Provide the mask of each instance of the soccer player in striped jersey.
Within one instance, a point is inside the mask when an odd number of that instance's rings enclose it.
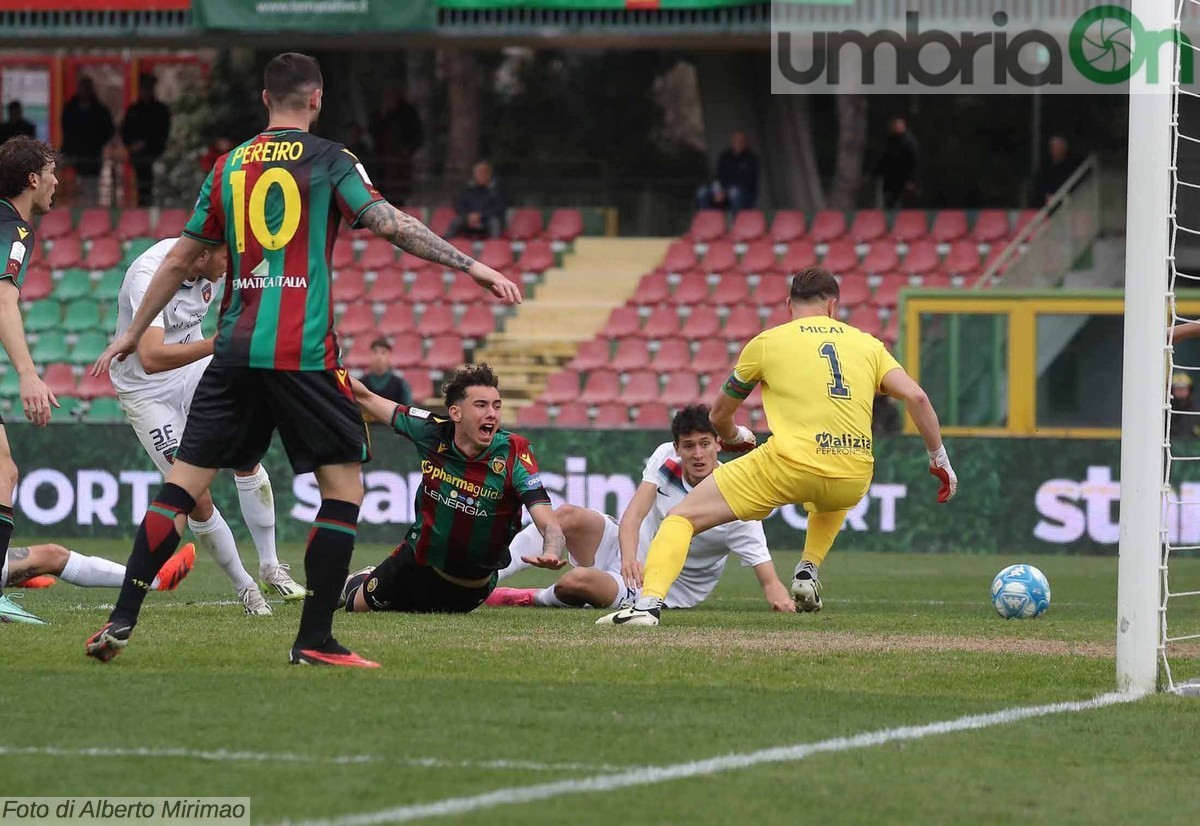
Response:
[[[321,110],[323,79],[315,58],[289,52],[273,58],[265,67],[263,100],[269,112],[269,128],[219,158],[203,186],[186,230],[157,271],[128,330],[111,344],[92,368],[97,375],[114,359],[134,352],[143,333],[188,277],[204,249],[223,244],[229,253],[230,271],[211,362],[197,385],[184,433],[168,478],[150,505],[136,537],[124,586],[107,623],[84,643],[87,655],[106,662],[127,646],[149,583],[179,542],[185,519],[220,468],[247,468],[259,463],[277,429],[295,473],[314,471],[322,496],[305,555],[306,596],[289,663],[370,668],[379,667],[341,645],[332,635],[333,618],[352,554],[363,491],[360,465],[369,458],[366,432],[341,361],[333,320],[330,261],[340,223],[366,228],[412,254],[446,267],[461,270],[506,303],[521,300],[517,286],[496,271],[470,258],[380,197],[359,160],[343,146],[308,132]]]
[[[356,379],[353,384],[361,409],[382,421],[390,421],[394,430],[412,442],[421,459],[422,483],[416,495],[417,517],[400,546],[384,561],[348,577],[342,595],[348,612],[387,611],[418,613],[466,613],[482,604],[496,585],[497,573],[510,563],[509,543],[521,528],[521,508],[524,504],[542,538],[540,552],[529,560],[534,566],[557,570],[567,563],[561,558],[565,540],[539,476],[533,449],[526,439],[499,427],[501,402],[497,377],[486,363],[460,368],[443,388],[449,419],[438,417],[420,408],[397,404],[373,394]]]
[[[20,290],[34,250],[35,238],[31,218],[49,212],[57,184],[55,153],[49,145],[25,136],[10,138],[0,146],[0,261],[4,262],[0,276],[0,342],[9,358],[9,370],[16,370],[20,378],[19,389],[24,415],[40,427],[50,423],[52,407],[59,406],[56,398],[38,375],[27,345],[19,305]],[[18,473],[3,424],[0,418],[0,560],[5,559],[14,527],[12,504]],[[42,620],[27,612],[1,593],[4,583],[0,581],[0,622],[43,624]]]

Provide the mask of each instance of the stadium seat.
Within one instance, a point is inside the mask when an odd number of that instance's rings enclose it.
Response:
[[[362,300],[366,297],[366,284],[363,272],[356,268],[345,268],[336,271],[336,275],[332,282],[331,291],[334,302],[349,303]]]
[[[710,303],[722,306],[733,306],[750,301],[750,289],[748,277],[737,272],[726,272],[715,287],[709,298]]]
[[[496,325],[496,318],[491,308],[491,302],[486,303],[476,303],[468,306],[458,323],[457,328],[460,334],[467,338],[482,339],[494,332]]]
[[[93,207],[83,210],[79,224],[76,230],[76,234],[82,241],[93,240],[113,233],[110,210],[104,207]]]
[[[806,229],[806,220],[803,212],[796,210],[780,210],[775,213],[770,230],[770,240],[776,244],[790,244],[804,236]]]
[[[89,372],[85,372],[80,381],[78,388],[78,395],[85,399],[104,398],[115,398],[117,394],[111,382],[109,373],[105,372],[98,376],[92,377]]]
[[[78,332],[100,326],[101,321],[99,304],[94,300],[89,298],[81,298],[66,304],[62,328],[68,332]]]
[[[560,407],[554,421],[554,426],[559,427],[584,428],[589,426],[588,408],[586,404],[577,401],[573,401],[564,404]]]
[[[9,366],[0,378],[0,397],[11,399],[19,395],[19,377],[16,370]]]
[[[652,369],[659,373],[668,373],[689,368],[692,360],[689,343],[683,338],[670,338],[662,341],[650,365]]]
[[[936,289],[944,289],[952,287],[953,285],[949,275],[942,271],[936,270],[921,275],[921,285],[923,288]]]
[[[650,354],[644,339],[636,338],[626,338],[619,342],[610,364],[611,369],[623,372],[647,368],[650,363]]]
[[[153,235],[158,239],[173,238],[181,235],[190,216],[187,210],[179,208],[171,208],[161,210]]]
[[[778,275],[770,275],[761,279],[756,289],[753,299],[756,305],[772,307],[784,303],[789,296],[791,281],[789,277]]]
[[[118,399],[103,397],[92,400],[83,416],[83,421],[95,423],[121,423],[125,421],[125,414]]]
[[[598,406],[595,418],[592,423],[592,427],[600,429],[613,428],[623,428],[629,426],[628,406],[622,401],[604,403]]]
[[[380,238],[371,238],[367,243],[358,261],[359,266],[366,271],[375,271],[392,268],[396,266],[395,248],[390,242]]]
[[[69,362],[78,365],[92,365],[108,345],[109,336],[107,332],[99,329],[81,331],[70,353]]]
[[[392,345],[392,359],[395,366],[405,368],[412,368],[423,365],[424,359],[424,352],[423,339],[420,333],[413,331],[397,333],[390,337]]]
[[[901,267],[902,271],[910,274],[919,275],[935,270],[940,264],[940,257],[934,243],[928,240],[919,240],[912,243]]]
[[[750,274],[760,274],[774,270],[778,266],[773,246],[768,242],[762,240],[749,243],[740,263],[740,269],[744,272]]]
[[[763,325],[763,330],[767,329],[787,323],[791,320],[786,305],[780,305],[771,310]]]
[[[952,275],[974,275],[980,268],[980,257],[978,248],[974,242],[965,240],[953,243],[943,265],[944,270]]]
[[[1019,212],[1013,229],[1013,237],[1015,237],[1028,225],[1034,222],[1039,214],[1039,210],[1033,209],[1024,209]]]
[[[820,210],[814,219],[809,235],[815,243],[828,243],[842,237],[846,231],[845,213],[837,210]]]
[[[62,270],[80,265],[82,258],[82,249],[80,240],[75,237],[64,237],[55,241],[53,248],[46,257],[47,264],[53,270]]]
[[[42,216],[35,226],[35,234],[39,241],[57,240],[71,234],[73,229],[71,209],[60,209],[53,210]]]
[[[661,306],[653,309],[640,333],[645,338],[660,340],[678,335],[680,331],[680,320],[675,308],[671,306]]]
[[[389,305],[397,303],[409,303],[408,285],[406,284],[404,274],[397,268],[378,271],[367,299],[375,303],[380,303]]]
[[[818,260],[813,243],[807,240],[797,240],[789,245],[779,264],[779,269],[788,275],[792,275],[808,267],[816,266]]]
[[[527,241],[535,238],[543,233],[543,222],[541,210],[534,208],[518,208],[513,211],[512,217],[509,222],[506,234],[509,239],[521,241]]]
[[[65,397],[59,400],[59,407],[55,409],[53,415],[56,421],[67,422],[77,420],[82,410],[84,403],[82,400],[70,397]]]
[[[721,331],[720,317],[714,308],[706,306],[694,307],[683,326],[683,336],[692,340],[699,340],[720,335]]]
[[[25,302],[37,301],[50,296],[53,290],[53,282],[50,271],[47,267],[31,265],[27,270],[20,292],[20,299]]]
[[[840,303],[843,307],[851,308],[867,303],[871,300],[871,291],[865,276],[856,272],[843,277],[840,284]]]
[[[677,273],[686,271],[694,268],[696,263],[694,247],[689,241],[677,240],[672,242],[669,246],[662,265],[664,271],[670,273]]]
[[[475,257],[475,242],[469,238],[459,237],[448,240],[450,244],[465,255]]]
[[[873,244],[869,249],[861,264],[861,269],[868,274],[875,275],[889,273],[897,269],[900,263],[895,244],[889,240]]]
[[[884,277],[883,281],[877,286],[871,300],[872,304],[878,308],[895,308],[898,303],[898,295],[900,290],[908,286],[908,280],[904,275],[892,274]]]
[[[714,396],[724,385],[733,370],[730,369],[722,369],[698,374],[698,381],[705,396],[710,397]]]
[[[536,403],[528,405],[519,409],[517,416],[517,425],[524,428],[537,427],[545,427],[549,426],[549,415],[547,405]]]
[[[24,329],[29,333],[39,333],[58,328],[61,324],[62,317],[59,302],[52,300],[40,300],[32,303],[24,316]]]
[[[492,300],[490,293],[482,288],[466,273],[458,272],[453,277],[446,292],[444,300],[456,304],[464,304]]]
[[[411,368],[404,371],[402,376],[409,384],[414,402],[424,402],[438,395],[439,391],[435,390],[429,370],[422,368]]]
[[[76,379],[69,364],[63,363],[55,363],[47,366],[42,377],[44,382],[52,393],[58,397],[72,397],[78,395]]]
[[[630,298],[630,303],[635,305],[652,306],[665,302],[670,299],[671,291],[670,285],[664,272],[657,271],[645,274],[639,282],[634,295]]]
[[[152,235],[149,209],[140,208],[127,208],[121,211],[114,233],[120,241],[130,241],[136,238],[146,238]]]
[[[890,349],[895,346],[899,332],[899,314],[894,314],[889,317],[880,334],[880,337]]]
[[[482,250],[478,258],[482,263],[499,271],[504,272],[512,268],[514,260],[511,242],[506,239],[489,239],[483,243]]]
[[[414,273],[428,269],[438,269],[440,272],[440,267],[424,259],[418,257],[407,251],[401,251],[397,265],[400,270],[406,273]]]
[[[632,422],[633,427],[644,429],[658,429],[665,430],[671,426],[671,416],[668,407],[660,401],[655,401],[638,406]]]
[[[445,296],[445,283],[441,271],[428,269],[417,272],[409,290],[409,300],[413,302],[429,303],[441,301]]]
[[[621,306],[613,309],[601,334],[613,339],[617,339],[640,334],[641,320],[636,308],[629,306]]]
[[[545,232],[547,239],[558,242],[571,243],[583,233],[583,224],[581,212],[576,209],[556,209],[552,213]]]
[[[848,241],[835,241],[829,245],[829,249],[822,261],[822,267],[834,274],[839,274],[847,272],[858,266],[858,255],[852,242]]]
[[[713,338],[702,341],[691,362],[690,368],[697,373],[703,373],[727,369],[730,365],[731,358],[725,341]],[[754,332],[749,336],[736,338],[747,340],[760,332],[761,326],[755,316]],[[726,336],[732,338],[727,324]]]
[[[65,334],[59,331],[50,331],[39,335],[37,342],[30,347],[30,354],[34,362],[38,364],[46,364],[63,361],[67,361],[69,349],[66,339]]]
[[[336,326],[338,333],[353,338],[363,335],[372,334],[376,328],[376,322],[374,312],[370,304],[366,303],[358,303],[350,305],[338,320]]]
[[[683,275],[679,283],[670,298],[670,303],[679,306],[695,306],[708,301],[710,289],[706,276],[700,271],[693,271]]]
[[[341,270],[350,267],[355,266],[355,253],[352,242],[347,238],[339,238],[339,240],[335,243],[331,260],[331,264],[334,270]]]
[[[427,337],[434,337],[452,333],[456,330],[456,323],[452,306],[446,304],[431,304],[426,307],[418,325],[417,330]]]
[[[723,273],[737,267],[738,261],[731,241],[720,239],[711,242],[701,264],[701,269],[707,273]]]
[[[900,210],[896,215],[891,235],[896,242],[909,243],[925,237],[928,232],[928,219],[924,210]]]
[[[611,359],[611,351],[608,339],[594,338],[581,343],[574,357],[569,364],[572,369],[586,372],[606,367]]]
[[[428,211],[424,206],[414,205],[405,205],[398,208],[403,212],[415,218],[423,223],[427,223]]]
[[[456,215],[454,207],[442,206],[434,208],[430,217],[429,228],[433,233],[442,237],[448,237],[450,227],[454,220]]]
[[[421,332],[415,321],[412,304],[396,302],[388,305],[378,323],[378,331],[384,335],[391,336],[408,332]]]
[[[876,309],[872,306],[862,305],[853,310],[847,319],[847,323],[871,335],[878,336],[883,329]]]
[[[598,404],[615,400],[620,394],[620,381],[617,373],[610,369],[603,369],[589,373],[582,393],[575,396],[580,401],[587,404]]]
[[[733,308],[726,320],[723,333],[726,339],[744,342],[758,334],[763,329],[756,306],[743,305]],[[724,351],[724,342],[707,340],[701,343],[697,356],[710,344]]]
[[[341,362],[343,366],[352,370],[365,370],[371,366],[372,360],[370,344],[372,336],[361,336],[348,345],[346,340],[339,340]]]
[[[517,268],[520,272],[541,274],[556,265],[555,255],[549,243],[538,238],[527,241],[518,263]]]
[[[80,298],[92,296],[92,285],[89,273],[85,270],[80,268],[71,268],[66,270],[54,286],[53,295],[58,301],[69,301]]]
[[[547,384],[540,397],[541,401],[551,405],[557,405],[572,401],[578,398],[580,394],[580,380],[579,373],[571,368],[566,368],[550,375]]]
[[[887,231],[887,221],[884,211],[877,209],[862,209],[857,212],[849,232],[850,239],[858,243],[869,243],[886,235]]]
[[[643,370],[631,373],[620,395],[621,400],[627,405],[637,405],[654,401],[659,399],[660,391],[659,382],[657,374],[649,370]]]
[[[124,252],[119,241],[113,237],[102,237],[94,240],[91,245],[83,260],[83,267],[89,270],[104,270],[116,266],[121,262]]]
[[[965,236],[968,230],[966,212],[956,209],[947,209],[938,212],[930,232],[931,238],[937,243],[946,243],[954,241]]]
[[[765,215],[761,210],[752,209],[738,211],[734,219],[730,233],[732,240],[739,243],[744,243],[754,241],[764,237],[767,230]]]
[[[672,407],[681,407],[691,404],[695,404],[701,402],[701,394],[697,374],[689,371],[672,373],[667,380],[660,395],[660,400],[665,404]]]
[[[119,267],[105,270],[95,287],[94,295],[97,299],[105,301],[118,301],[121,287],[124,279],[125,271]]]
[[[157,243],[153,238],[145,237],[147,238],[135,238],[128,242],[124,250],[120,264],[123,269],[127,269],[139,257],[146,251],[152,247]]]
[[[999,209],[984,209],[979,212],[970,234],[971,239],[979,243],[994,243],[1008,237],[1009,233],[1009,223],[1007,211]]]
[[[118,302],[109,302],[106,309],[102,312],[101,328],[109,332],[113,332],[116,330],[119,318],[119,307]],[[214,335],[216,330],[217,313],[207,313],[206,320],[211,319],[210,324],[212,325],[206,335]]]
[[[466,361],[461,338],[455,333],[434,336],[424,362],[430,367],[445,370],[454,370],[461,366]]]
[[[694,215],[689,231],[686,236],[692,242],[706,243],[725,236],[726,230],[726,220],[724,211],[715,209],[704,209],[699,211]]]

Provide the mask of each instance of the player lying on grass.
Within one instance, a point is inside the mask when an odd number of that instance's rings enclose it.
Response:
[[[565,536],[569,558],[574,567],[551,586],[541,589],[497,588],[486,601],[490,605],[565,607],[613,607],[634,601],[640,594],[644,559],[650,542],[667,513],[718,467],[719,442],[706,405],[691,405],[676,413],[672,423],[673,441],[660,444],[646,464],[641,483],[619,522],[595,510],[563,504],[555,511]],[[776,611],[795,612],[794,602],[776,573],[760,521],[732,521],[692,538],[685,565],[666,596],[665,608],[691,608],[709,597],[722,573],[731,552],[754,569],[768,604]],[[541,541],[533,524],[517,535],[509,547],[514,561],[499,575],[502,579],[527,566],[538,553]]]
[[[215,286],[227,272],[228,256],[225,246],[206,247],[192,264],[190,277],[182,282],[164,310],[151,321],[130,357],[113,363],[109,371],[123,409],[146,453],[165,477],[169,474],[176,450],[181,442],[197,385],[212,359],[214,339],[203,337],[202,324],[216,296]],[[234,472],[241,511],[258,553],[260,581],[286,601],[303,600],[306,590],[291,578],[286,564],[280,563],[276,552],[274,499],[269,476],[260,463]],[[187,522],[201,547],[208,552],[228,576],[247,616],[272,615],[272,610],[254,580],[242,565],[233,533],[207,489],[198,498]],[[161,240],[134,260],[126,274],[118,298],[118,338],[130,328],[154,275],[179,239]]]
[[[747,344],[710,413],[713,428],[727,445],[755,444],[754,433],[734,423],[734,413],[758,383],[762,383],[764,408],[771,437],[764,445],[717,468],[668,513],[649,547],[641,596],[632,607],[601,617],[599,624],[658,625],[665,598],[685,564],[693,536],[735,520],[762,520],[775,508],[788,504],[803,505],[809,515],[803,556],[795,571],[791,592],[800,610],[820,611],[822,593],[817,573],[848,513],[868,491],[873,473],[872,432],[873,400],[879,391],[902,401],[926,443],[930,473],[940,480],[939,502],[949,501],[958,483],[943,446],[937,416],[924,391],[904,371],[879,340],[839,320],[839,283],[826,269],[808,268],[793,277],[787,305],[791,321],[760,333]]]
[[[449,419],[438,417],[420,408],[397,404],[371,393],[359,380],[351,383],[361,409],[381,421],[390,421],[395,431],[412,442],[421,460],[422,481],[416,496],[417,518],[401,545],[378,566],[368,567],[347,577],[342,597],[348,612],[387,611],[422,613],[466,613],[482,604],[495,587],[498,572],[510,564],[509,544],[521,527],[521,505],[527,508],[537,530],[542,536],[540,555],[529,559],[530,565],[557,570],[567,563],[561,558],[565,540],[539,476],[537,464],[529,441],[500,428],[501,399],[496,375],[486,363],[460,368],[443,388]]]
[[[121,588],[125,573],[124,566],[103,558],[84,555],[53,543],[22,547],[10,547],[0,565],[0,587],[45,587],[54,583],[53,577],[60,577],[63,581],[82,587],[98,587]],[[161,569],[152,584],[151,590],[174,591],[193,568],[195,559],[195,546],[188,542]]]

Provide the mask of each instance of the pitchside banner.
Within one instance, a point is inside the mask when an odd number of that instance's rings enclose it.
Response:
[[[960,479],[960,493],[949,506],[935,503],[936,483],[928,474],[924,445],[915,438],[897,437],[876,442],[876,474],[868,496],[849,516],[837,548],[882,551],[917,551],[1113,553],[1118,539],[1119,442],[1001,439],[953,439],[947,444]],[[160,479],[127,426],[64,424],[43,428],[14,424],[8,432],[21,473],[16,500],[17,538],[98,536],[127,537],[135,530]],[[657,432],[529,430],[522,433],[532,439],[544,483],[555,505],[567,502],[619,515],[635,492],[645,460],[664,436]],[[397,543],[410,523],[419,476],[416,454],[408,443],[385,428],[372,427],[374,460],[364,467],[365,494],[359,536],[363,541]],[[312,475],[293,478],[278,442],[263,461],[273,479],[281,540],[303,540],[320,503]],[[769,543],[780,550],[801,548],[806,520],[802,509],[785,506],[764,522]],[[1179,544],[1200,544],[1200,506],[1171,506],[1170,539]],[[245,535],[234,487],[228,472],[215,485],[214,496],[236,532]],[[1200,502],[1200,468],[1194,469],[1195,482],[1183,481],[1173,499]]]
[[[335,33],[360,32],[415,31],[432,29],[436,23],[436,11],[431,0],[191,0],[193,19],[197,28],[209,30],[268,32],[294,31]]]

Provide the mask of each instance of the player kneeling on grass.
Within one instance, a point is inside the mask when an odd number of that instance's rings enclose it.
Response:
[[[793,276],[787,306],[791,321],[760,333],[747,344],[709,415],[715,430],[727,445],[755,444],[754,434],[733,422],[736,409],[760,382],[770,438],[764,445],[718,468],[683,499],[663,521],[648,550],[642,595],[633,606],[602,617],[598,624],[655,626],[671,585],[683,570],[694,536],[737,519],[760,520],[785,504],[803,505],[809,515],[804,551],[790,590],[801,610],[820,610],[821,590],[817,572],[850,511],[868,491],[873,473],[872,422],[874,398],[879,391],[904,402],[927,447],[930,473],[941,481],[938,501],[946,502],[955,494],[957,481],[941,439],[937,415],[921,387],[909,377],[879,340],[838,319],[840,292],[838,282],[826,269],[808,268]]]
[[[607,608],[631,603],[639,596],[646,550],[667,513],[718,467],[719,442],[706,405],[691,405],[678,412],[672,422],[673,441],[659,445],[646,464],[641,483],[619,522],[595,510],[565,504],[555,511],[564,532],[569,558],[575,568],[544,589],[497,588],[487,600],[488,605]],[[795,612],[794,601],[776,574],[760,521],[734,521],[693,537],[684,567],[665,598],[666,608],[690,608],[708,598],[722,575],[729,554],[734,553],[755,571],[767,602],[774,611]],[[502,579],[532,563],[541,543],[535,526],[528,526],[509,545],[514,561],[500,575]]]
[[[438,417],[425,410],[391,402],[370,392],[360,381],[351,384],[361,409],[382,421],[390,421],[393,429],[413,443],[421,459],[422,481],[416,496],[417,518],[403,542],[384,562],[349,575],[342,596],[347,612],[388,611],[420,613],[467,613],[482,604],[496,585],[497,573],[510,563],[509,544],[521,527],[521,505],[527,508],[542,538],[541,555],[530,559],[530,565],[557,570],[567,563],[561,558],[565,540],[540,479],[532,448],[527,439],[499,428],[501,403],[497,376],[486,363],[460,368],[443,388],[449,419]]]

